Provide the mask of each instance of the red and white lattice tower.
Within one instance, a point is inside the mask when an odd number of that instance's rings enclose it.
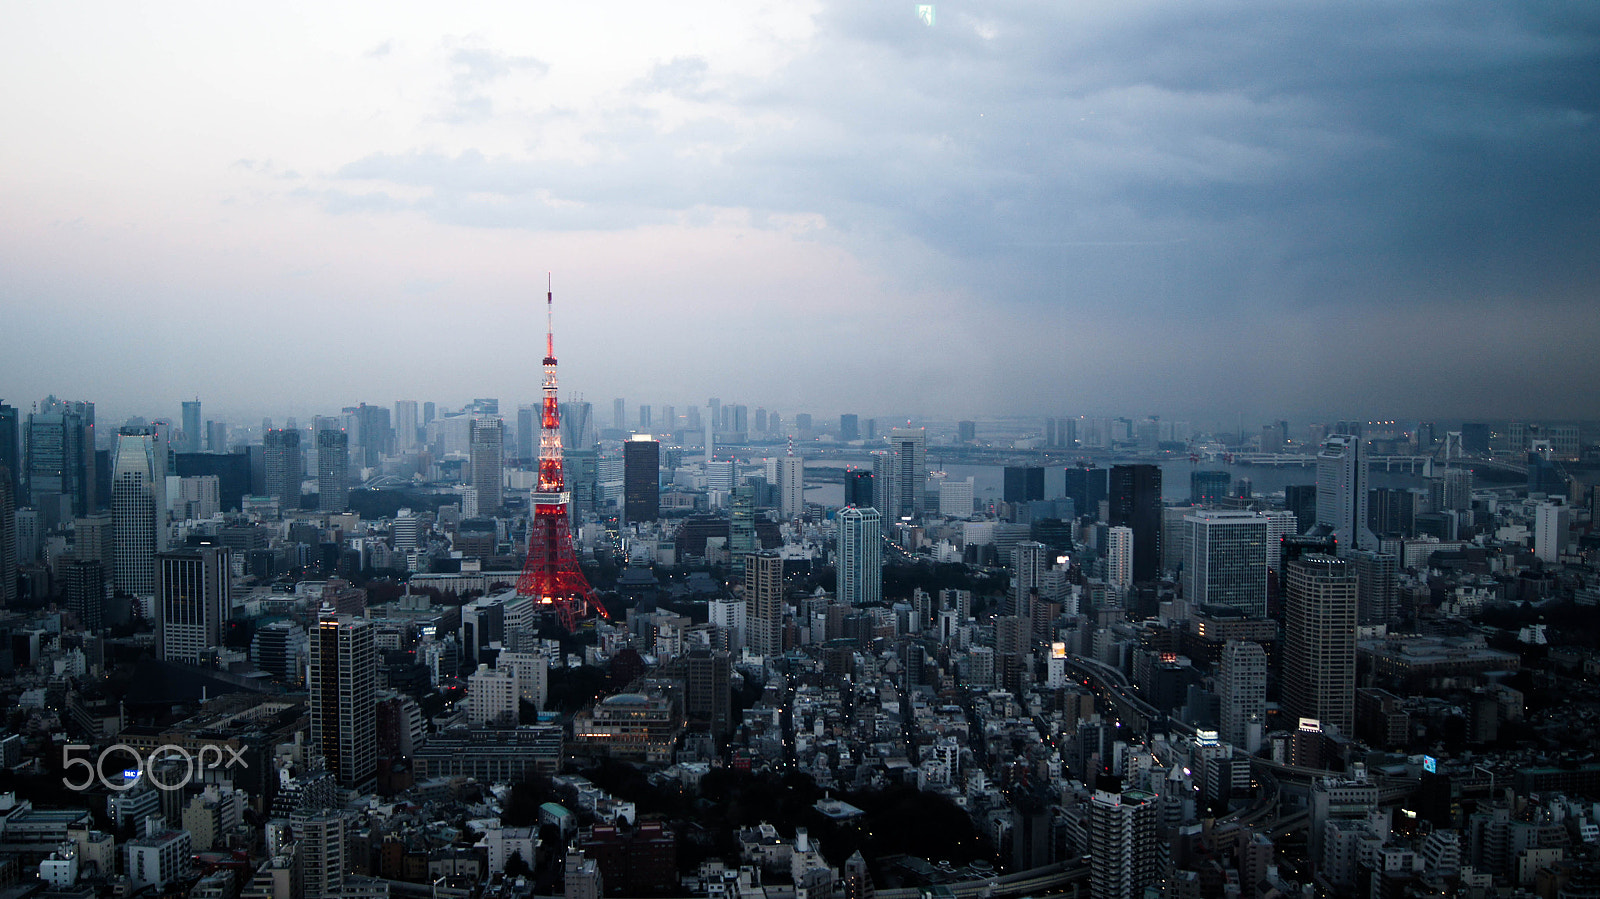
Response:
[[[517,596],[533,596],[538,603],[554,613],[562,626],[571,631],[592,612],[605,616],[603,607],[591,601],[595,591],[588,583],[577,562],[569,522],[570,493],[565,489],[557,391],[556,359],[553,348],[553,290],[547,290],[547,346],[544,361],[543,394],[537,488],[532,495],[528,550],[524,568],[517,585]]]

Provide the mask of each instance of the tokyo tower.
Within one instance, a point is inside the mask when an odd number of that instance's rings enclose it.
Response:
[[[591,601],[595,592],[584,576],[576,560],[569,521],[570,493],[565,489],[557,391],[556,359],[553,348],[553,290],[547,288],[547,346],[544,361],[543,392],[537,489],[532,495],[528,550],[524,568],[517,585],[516,595],[534,597],[537,603],[554,613],[559,623],[570,632],[593,611],[605,617],[604,607]]]

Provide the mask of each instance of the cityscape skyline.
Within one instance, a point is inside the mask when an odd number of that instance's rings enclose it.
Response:
[[[537,302],[546,271],[554,271],[570,394],[602,401],[644,381],[686,398],[719,395],[731,383],[781,409],[836,395],[864,413],[1045,414],[1108,404],[1190,418],[1339,415],[1356,406],[1408,418],[1600,418],[1600,399],[1580,390],[1595,337],[1597,133],[1591,75],[1600,59],[1593,11],[1475,3],[1420,7],[1283,3],[1255,10],[940,4],[925,20],[907,6],[817,0],[698,15],[678,7],[640,6],[621,16],[581,9],[286,7],[278,15],[96,5],[95,16],[49,6],[25,8],[0,40],[0,73],[32,88],[0,100],[20,139],[0,148],[0,285],[12,347],[4,371],[8,396],[94,396],[110,410],[164,404],[203,384],[214,409],[268,409],[286,395],[324,409],[349,398],[537,393]],[[960,366],[961,391],[936,397],[910,367]],[[340,376],[269,360],[340,360]],[[870,334],[873,353],[840,352]]]

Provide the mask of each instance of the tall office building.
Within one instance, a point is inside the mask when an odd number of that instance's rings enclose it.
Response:
[[[182,439],[178,452],[196,453],[201,451],[202,445],[203,431],[201,402],[197,397],[194,401],[182,401],[181,417]]]
[[[1281,578],[1282,572],[1282,545],[1284,538],[1295,535],[1299,532],[1299,521],[1295,513],[1288,510],[1273,510],[1263,513],[1267,524],[1267,552],[1268,564],[1272,571]]]
[[[1376,540],[1368,527],[1367,467],[1359,436],[1337,433],[1326,438],[1318,455],[1316,494],[1316,523],[1332,529],[1340,551],[1370,549],[1376,549]]]
[[[341,430],[321,429],[316,434],[319,498],[318,510],[329,512],[344,512],[348,507],[350,484],[350,459],[348,434]]]
[[[500,511],[503,506],[504,424],[498,417],[473,417],[470,434],[471,485],[477,492],[479,502],[480,514],[493,515]]]
[[[13,502],[23,504],[23,495],[21,491],[22,475],[21,436],[19,412],[16,407],[0,402],[0,467],[5,469]]]
[[[599,440],[593,416],[592,403],[579,400],[560,403],[559,410],[562,445],[567,450],[591,450]]]
[[[879,511],[886,526],[897,519],[897,495],[894,485],[895,455],[891,452],[873,452],[872,457],[872,477],[873,499],[870,505]]]
[[[1032,501],[1042,501],[1044,497],[1044,468],[1035,466],[1006,466],[1003,471],[1003,501],[1007,503],[1020,503]]]
[[[206,422],[206,452],[216,454],[228,453],[229,448],[227,422],[211,420]]]
[[[805,509],[804,486],[804,458],[790,455],[778,458],[777,484],[780,510],[785,518],[794,518],[799,516]]]
[[[17,582],[19,564],[13,484],[8,467],[0,463],[0,608],[9,607],[17,598]]]
[[[883,526],[877,510],[871,508],[847,507],[838,512],[836,517],[838,554],[838,601],[851,606],[874,605],[882,601],[882,557]]]
[[[66,559],[62,564],[64,572],[66,609],[77,619],[79,627],[90,632],[99,631],[104,625],[104,611],[107,581],[105,563],[98,559]]]
[[[27,479],[31,506],[39,512],[48,527],[55,527],[74,517],[97,510],[101,498],[97,496],[95,472],[95,431],[93,403],[61,401],[52,396],[40,403],[39,410],[29,415],[27,429]],[[17,505],[25,505],[18,496]]]
[[[730,516],[728,549],[733,559],[733,567],[738,571],[744,571],[744,556],[760,549],[754,526],[755,492],[754,485],[741,484],[733,488],[729,501]]]
[[[353,414],[356,424],[353,430],[355,444],[360,450],[360,464],[366,468],[378,467],[383,457],[394,454],[395,433],[391,423],[391,413],[387,407],[360,403],[357,407],[345,409],[346,414]]]
[[[1223,741],[1252,754],[1260,748],[1266,721],[1268,661],[1264,648],[1254,642],[1230,640],[1224,646],[1219,664],[1216,689],[1220,700],[1220,736]]]
[[[161,553],[157,557],[158,576],[156,610],[157,654],[162,660],[197,665],[208,662],[223,643],[225,629],[232,612],[230,549],[213,545]]]
[[[1152,464],[1128,464],[1112,466],[1109,476],[1110,525],[1131,527],[1134,537],[1133,576],[1136,584],[1157,580],[1160,574],[1160,535],[1162,515],[1162,479],[1160,466]]]
[[[926,448],[926,431],[921,428],[892,428],[890,438],[890,445],[894,454],[893,469],[893,508],[884,512],[885,516],[894,518],[919,517],[924,513],[927,475]]]
[[[538,416],[538,406],[531,404],[520,404],[517,412],[515,442],[515,465],[526,467],[536,462],[537,440],[539,431]],[[564,443],[567,435],[563,434]]]
[[[113,467],[111,506],[113,522],[113,581],[116,589],[138,597],[153,597],[156,592],[156,554],[166,549],[166,479],[154,433],[145,428],[124,428],[118,437]]]
[[[1108,544],[1106,548],[1106,580],[1109,585],[1123,591],[1129,589],[1133,584],[1133,557],[1135,537],[1131,528],[1126,526],[1115,526],[1107,529]]]
[[[783,619],[785,591],[783,576],[783,559],[775,552],[760,552],[747,557],[745,563],[747,614],[748,618],[746,632],[747,646],[752,653],[770,658],[783,655]]]
[[[1099,517],[1099,503],[1107,499],[1108,489],[1108,473],[1106,469],[1092,468],[1068,467],[1064,473],[1065,493],[1074,503],[1075,514],[1079,516],[1087,516],[1093,519]]]
[[[1089,826],[1090,854],[1090,896],[1094,899],[1128,899],[1144,895],[1146,888],[1159,885],[1164,873],[1166,861],[1166,843],[1160,830],[1159,796],[1139,790],[1114,791],[1096,788],[1090,802]]]
[[[1215,503],[1228,496],[1231,479],[1230,473],[1225,470],[1198,470],[1191,473],[1191,490],[1190,503],[1194,505],[1207,505]]]
[[[850,442],[859,439],[859,420],[856,414],[845,413],[840,415],[840,421],[838,439],[844,442]],[[764,410],[758,410],[758,426],[762,424],[765,417]]]
[[[636,435],[624,443],[624,481],[623,488],[625,521],[630,523],[655,520],[659,518],[660,481],[660,444],[646,435]]]
[[[394,423],[396,450],[401,453],[415,451],[419,445],[419,428],[418,403],[413,400],[397,400],[394,405]]]
[[[626,408],[625,400],[622,398],[617,398],[613,400],[613,406],[612,427],[616,430],[623,430],[627,429]]]
[[[311,707],[311,750],[320,753],[341,787],[362,791],[370,790],[376,779],[376,683],[378,659],[372,623],[364,619],[340,615],[324,610],[311,643],[308,689]]]
[[[844,504],[876,508],[874,493],[874,482],[873,471],[866,469],[852,469],[845,472],[845,487]]]
[[[638,426],[640,431],[645,432],[649,432],[654,430],[654,426],[652,408],[650,404],[641,404],[638,409]]]
[[[1356,551],[1345,554],[1357,578],[1358,614],[1358,623],[1363,625],[1386,624],[1397,612],[1397,589],[1399,558],[1394,554],[1372,551]]]
[[[298,430],[288,429],[273,429],[266,432],[263,439],[263,449],[266,495],[278,500],[280,511],[285,514],[299,508],[302,482],[304,478],[304,464],[300,446],[301,436]]]
[[[1233,608],[1252,618],[1264,618],[1267,613],[1269,555],[1267,518],[1256,513],[1243,511],[1201,510],[1184,516],[1188,550],[1183,572],[1184,598],[1193,605],[1215,605]]]
[[[1287,563],[1283,663],[1283,709],[1292,717],[1315,719],[1325,727],[1333,725],[1346,735],[1352,735],[1356,668],[1357,578],[1348,561],[1326,555],[1308,555]]]

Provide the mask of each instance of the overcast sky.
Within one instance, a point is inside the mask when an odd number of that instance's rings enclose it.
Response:
[[[0,41],[0,219],[1,398],[24,407],[48,393],[96,401],[111,414],[178,415],[178,401],[199,394],[209,417],[303,414],[412,397],[455,407],[475,395],[522,403],[537,397],[546,272],[554,272],[563,393],[597,402],[702,403],[710,396],[780,410],[873,415],[1162,414],[1171,417],[1600,417],[1600,3],[1576,2],[1079,2],[936,2],[930,25],[910,1],[539,3],[5,3]]]

